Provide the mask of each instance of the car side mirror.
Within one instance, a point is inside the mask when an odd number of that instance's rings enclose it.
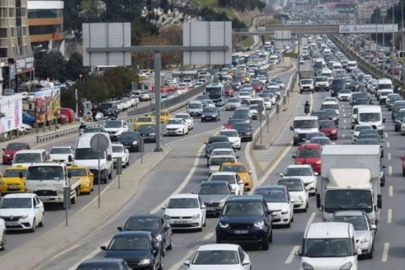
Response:
[[[4,147],[3,149],[4,153],[6,150]]]
[[[119,231],[123,231],[123,228],[121,227],[117,227],[118,232]]]
[[[167,230],[171,228],[172,227],[168,224],[167,223],[164,227],[165,230]]]
[[[273,212],[272,210],[267,210],[267,214],[271,215]]]
[[[107,249],[106,246],[101,246],[100,249],[104,251],[108,250]]]
[[[381,121],[384,123],[385,123],[386,119],[385,118]]]
[[[294,251],[294,255],[297,256],[302,256],[301,248],[296,249]]]
[[[245,266],[250,265],[251,262],[249,260],[245,260],[242,262],[242,266]]]
[[[201,209],[206,209],[206,205],[204,204],[202,204],[201,207]]]
[[[241,157],[237,156],[236,155],[236,159],[239,159]]]
[[[283,173],[279,173],[279,176],[284,177],[284,174]]]
[[[19,178],[22,179],[23,179],[24,176],[22,172],[19,173]]]
[[[292,155],[292,158],[295,159],[296,159],[296,155]]]
[[[71,162],[73,161],[73,159],[71,155],[68,156],[68,161]]]
[[[190,266],[190,261],[188,260],[186,261],[184,261],[183,264],[187,266]]]
[[[110,153],[107,157],[108,162],[109,161],[112,161],[112,155]]]
[[[290,128],[291,132],[293,129],[293,127],[291,125]]]
[[[161,209],[164,210],[166,209],[166,206],[162,206]]]
[[[292,198],[290,201],[290,203],[294,203],[295,202]]]
[[[70,179],[72,176],[71,172],[68,172],[68,178]]]
[[[252,174],[252,171],[250,170],[247,172],[250,174]]]

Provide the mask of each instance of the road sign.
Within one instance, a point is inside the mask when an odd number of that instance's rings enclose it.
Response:
[[[109,140],[105,135],[101,134],[96,134],[91,138],[90,143],[91,149],[94,151],[98,151],[102,152],[106,151],[109,145]]]
[[[387,33],[398,32],[398,25],[396,24],[366,24],[362,25],[340,25],[339,28],[339,33],[344,34],[365,33]]]
[[[206,47],[215,46],[227,46],[232,49],[232,22],[226,21],[222,22],[187,22],[183,23],[183,47],[198,46]],[[220,65],[231,64],[232,60],[232,50],[222,51],[212,51],[204,50],[202,51],[185,51],[183,54],[183,61],[184,65]]]

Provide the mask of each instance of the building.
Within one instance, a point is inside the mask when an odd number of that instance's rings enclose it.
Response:
[[[63,29],[63,17],[64,1],[52,0],[28,0],[28,23],[31,43],[34,49],[39,46],[44,49],[49,49],[51,50],[56,49],[62,52],[64,44],[63,42],[64,38]]]
[[[13,84],[9,82],[15,81],[15,75],[31,71],[33,68],[33,56],[29,36],[29,32],[27,18],[28,9],[27,8],[27,0],[0,0],[0,70],[5,81],[0,81],[0,96],[3,92],[3,82],[10,88]],[[9,74],[11,73],[11,81],[9,79]],[[9,70],[11,66],[11,72]]]

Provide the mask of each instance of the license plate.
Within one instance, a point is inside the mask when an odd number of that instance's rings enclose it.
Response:
[[[49,199],[47,197],[41,196],[40,197],[41,201],[46,201]]]
[[[248,234],[248,231],[246,230],[237,230],[236,229],[235,234]]]
[[[6,222],[6,226],[17,226],[18,224],[18,222]]]
[[[14,185],[12,186],[8,186],[7,189],[10,190],[19,190],[20,189],[18,185]]]
[[[208,206],[207,211],[214,211],[217,209],[213,207],[209,207]]]
[[[174,221],[174,224],[185,224],[188,222],[186,221]]]

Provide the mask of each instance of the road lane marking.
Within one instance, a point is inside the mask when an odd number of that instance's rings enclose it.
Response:
[[[343,114],[344,119],[346,116],[346,114]]]
[[[346,119],[344,119],[344,123],[346,123]]]
[[[384,262],[386,262],[388,258],[389,247],[390,245],[389,243],[385,243],[384,246],[383,250],[382,257],[381,261]]]
[[[346,128],[345,124],[343,127],[344,131]]]
[[[314,212],[312,212],[309,218],[309,219],[306,224],[308,227],[311,223],[312,224],[313,221],[316,215],[316,213]]]
[[[300,246],[294,246],[291,251],[284,263],[287,264],[291,264],[294,259],[295,255],[295,251],[298,250],[299,250]]]
[[[386,142],[387,148],[391,147],[390,146],[390,143],[388,142]]]
[[[100,252],[100,248],[96,249],[90,253],[78,262],[75,265],[68,269],[69,270],[73,270],[77,269],[77,268],[80,264],[80,263],[84,261],[92,258]],[[102,246],[106,246],[108,245],[110,241],[107,242],[101,245]]]
[[[387,158],[389,160],[391,160],[391,153],[388,153]]]
[[[392,197],[393,195],[393,186],[391,186],[393,185],[389,186],[389,196]]]
[[[388,209],[387,218],[387,224],[391,224],[392,222],[392,209]]]
[[[345,134],[343,134],[342,137],[343,140],[345,138]]]
[[[385,131],[384,135],[386,139],[388,136],[388,135]]]
[[[388,168],[388,172],[389,176],[392,176],[392,166],[389,166]]]

